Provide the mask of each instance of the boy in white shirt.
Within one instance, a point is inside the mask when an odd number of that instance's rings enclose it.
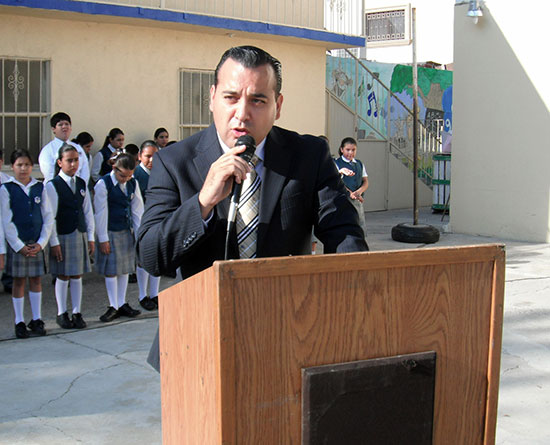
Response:
[[[79,145],[69,141],[72,129],[71,119],[69,115],[63,112],[59,112],[54,114],[50,120],[52,131],[54,135],[54,139],[43,147],[39,155],[39,163],[40,169],[44,177],[44,184],[55,177],[55,167],[57,162],[59,150],[62,145],[65,142],[76,147],[79,154],[79,168],[76,174],[88,183],[90,176],[90,170],[88,160],[85,152]]]

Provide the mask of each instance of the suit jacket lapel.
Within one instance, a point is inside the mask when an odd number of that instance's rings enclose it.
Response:
[[[207,130],[197,145],[196,150],[196,155],[193,161],[202,186],[205,180],[211,164],[217,160],[221,156],[223,152],[219,143],[215,126],[212,124]],[[218,204],[218,216],[227,217],[229,206],[229,197]]]
[[[259,220],[260,224],[269,224],[271,220],[275,207],[279,201],[285,181],[286,181],[292,160],[288,148],[285,146],[275,126],[268,135],[265,148],[264,157],[264,172],[261,192]],[[259,236],[258,243],[258,252],[266,240]]]

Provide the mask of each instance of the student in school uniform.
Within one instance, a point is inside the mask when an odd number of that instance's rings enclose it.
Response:
[[[128,282],[128,275],[135,271],[135,254],[134,245],[144,208],[140,190],[133,176],[136,164],[134,159],[131,155],[121,152],[112,157],[112,172],[101,177],[95,186],[94,207],[95,211],[96,235],[99,243],[96,262],[97,272],[105,276],[105,281],[109,303],[108,309],[99,319],[104,322],[109,322],[121,316],[136,317],[141,312],[132,308],[126,301],[126,293]]]
[[[93,187],[95,183],[91,176],[91,172],[92,160],[91,152],[94,142],[93,136],[85,131],[78,134],[77,137],[72,139],[73,144],[80,146],[84,152],[90,168],[90,178],[88,181],[88,190],[93,193]]]
[[[55,220],[50,238],[50,273],[56,276],[55,289],[55,294],[58,310],[56,321],[59,326],[64,329],[82,329],[86,327],[86,323],[81,314],[82,290],[82,274],[91,271],[90,257],[93,253],[95,248],[94,237],[95,224],[90,197],[85,181],[76,175],[78,169],[79,159],[78,152],[74,146],[64,143],[59,150],[57,175],[46,184],[46,190]],[[67,299],[70,283],[70,288],[72,308],[72,315],[69,319],[67,308]]]
[[[167,145],[169,141],[169,134],[165,127],[160,127],[155,130],[154,135],[154,141],[157,146],[159,150],[165,148]]]
[[[119,150],[123,150],[125,137],[123,131],[119,128],[112,128],[106,137],[102,147],[95,155],[93,158],[91,170],[91,177],[95,183],[103,176],[110,173],[111,169],[110,158]]]
[[[15,315],[15,334],[17,338],[29,338],[29,333],[24,321],[24,294],[26,278],[29,282],[29,296],[32,312],[32,319],[28,324],[28,328],[37,335],[45,335],[46,331],[41,316],[42,289],[41,284],[41,277],[45,272],[45,262],[43,250],[48,241],[53,223],[53,216],[48,201],[46,192],[42,183],[31,177],[33,163],[30,153],[26,150],[17,150],[12,153],[10,160],[15,176],[1,185],[0,192],[0,204],[3,226],[7,244],[7,260],[6,269],[13,277],[12,299]]]
[[[59,149],[63,143],[68,143],[75,146],[79,153],[79,169],[77,174],[88,183],[90,176],[90,168],[86,154],[82,147],[75,143],[69,141],[72,130],[72,125],[70,116],[66,113],[62,112],[58,112],[51,117],[50,122],[54,139],[44,146],[41,150],[39,156],[39,163],[40,169],[44,177],[44,183],[54,178],[57,157]]]
[[[355,139],[351,137],[347,137],[342,140],[339,149],[339,153],[340,157],[335,160],[339,172],[349,194],[348,198],[358,212],[360,224],[366,238],[367,232],[363,202],[364,202],[363,193],[369,188],[369,182],[366,170],[362,162],[356,158],[357,147],[357,143]]]
[[[160,283],[160,277],[156,277],[150,274],[142,268],[138,264],[136,268],[136,272],[139,291],[139,298],[140,304],[145,310],[150,311],[158,309],[158,295]],[[155,142],[151,140],[146,140],[140,145],[139,156],[140,163],[136,168],[134,172],[134,177],[138,182],[142,197],[145,203],[146,197],[145,192],[147,188],[150,174],[153,162],[153,156],[159,149]]]
[[[13,279],[9,273],[2,267],[4,270],[1,277],[1,282],[4,288],[4,292],[11,294],[12,292]],[[11,176],[5,173],[0,171],[0,185],[5,182],[9,180]],[[1,229],[0,243],[3,243],[4,249],[2,253],[6,254],[5,247],[5,242],[3,228],[1,222],[0,222],[0,231]],[[4,152],[0,147],[0,170],[3,166],[4,162]],[[1,214],[0,216],[0,221],[1,221]]]
[[[72,142],[80,146],[83,149],[90,166],[92,161],[91,152],[94,142],[93,136],[89,132],[84,131],[79,133],[76,138],[72,139]]]
[[[132,155],[136,163],[136,166],[139,162],[139,148],[136,144],[130,143],[125,146],[123,151],[126,153]],[[131,283],[137,283],[137,277],[136,273],[130,273],[129,276],[128,282]],[[142,197],[143,199],[143,195],[142,193]]]

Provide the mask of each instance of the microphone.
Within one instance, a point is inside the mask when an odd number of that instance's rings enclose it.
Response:
[[[235,182],[233,186],[227,223],[227,227],[225,251],[225,259],[228,259],[228,247],[230,234],[235,225],[237,210],[242,190],[242,183],[237,183]],[[255,153],[256,147],[255,141],[253,137],[249,135],[243,135],[238,138],[235,144],[235,147],[246,145],[245,151],[237,155],[247,162],[250,162]]]

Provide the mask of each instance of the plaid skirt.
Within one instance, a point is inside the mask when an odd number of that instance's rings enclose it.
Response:
[[[5,271],[15,277],[36,277],[44,275],[46,272],[46,268],[44,252],[42,249],[35,257],[26,257],[14,251],[8,243],[7,250],[7,258]]]
[[[130,230],[125,230],[116,232],[108,231],[111,252],[108,256],[101,253],[99,247],[99,242],[96,242],[96,262],[95,264],[97,273],[108,276],[115,275],[121,275],[135,272],[135,261],[134,238]]]
[[[59,242],[61,247],[63,261],[58,262],[52,254],[50,248],[50,256],[49,260],[50,272],[53,275],[77,276],[91,271],[91,267],[88,249],[87,237],[87,233],[76,230],[69,234],[58,235]]]

